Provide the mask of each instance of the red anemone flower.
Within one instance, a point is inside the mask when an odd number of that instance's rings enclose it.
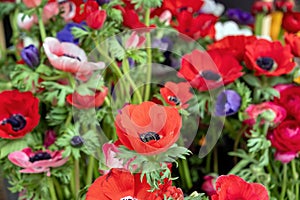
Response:
[[[287,32],[294,33],[298,33],[296,32],[300,31],[300,12],[287,12],[283,14],[285,15],[284,16],[282,20],[282,26]]]
[[[215,194],[211,197],[212,199],[213,200],[235,200],[239,199],[252,200],[269,200],[268,192],[264,186],[260,184],[256,183],[248,183],[238,176],[234,175],[225,175],[218,177],[218,178],[216,182],[216,190],[217,194]]]
[[[128,171],[117,169],[112,169],[110,172],[96,179],[96,180],[89,188],[86,196],[86,200],[105,200],[128,199],[147,199],[152,194],[147,190],[150,190],[150,187],[146,180],[145,175],[141,183],[140,174],[132,174]]]
[[[178,30],[181,33],[190,37],[194,39],[198,39],[201,37],[209,36],[210,38],[214,38],[215,34],[215,27],[214,29],[215,23],[216,23],[218,18],[215,16],[211,14],[201,14],[194,18],[193,13],[191,13],[186,11],[182,11],[177,17],[178,24],[173,27]]]
[[[177,83],[171,82],[167,82],[164,86],[164,87],[160,89],[160,92],[165,101],[170,105],[174,106],[178,106],[182,108],[187,108],[188,106],[189,105],[185,103],[188,101],[192,98],[193,95],[191,94],[189,90],[190,88],[190,84],[186,82]]]
[[[255,14],[263,12],[266,13],[270,13],[272,11],[273,7],[273,0],[268,1],[264,0],[256,0],[252,5],[251,11],[254,15]]]
[[[83,0],[72,0],[76,6],[76,13],[74,17],[73,16],[73,21],[77,23],[79,23],[85,20],[86,20],[88,14],[99,9],[99,6],[97,2],[93,0],[88,0],[85,4]]]
[[[204,3],[204,1],[202,0],[196,0],[198,1],[192,0],[184,0],[186,1],[178,0],[164,0],[163,3],[162,8],[165,10],[170,10],[171,14],[175,16],[179,13],[183,11],[187,11],[193,13],[194,13],[198,12]]]
[[[180,133],[181,123],[181,118],[176,108],[158,105],[152,102],[143,102],[142,104],[136,105],[128,105],[121,109],[120,113],[116,117],[115,124],[117,133],[119,137],[120,142],[130,150],[134,150],[139,153],[143,154],[147,154],[151,155],[160,153],[166,150],[177,141]]]
[[[298,36],[294,34],[285,34],[285,40],[286,44],[290,46],[293,54],[296,57],[300,57],[300,36]]]
[[[252,43],[256,40],[256,37],[254,36],[249,36],[239,35],[237,36],[228,36],[220,40],[215,42],[207,47],[209,51],[210,50],[217,49],[224,50],[225,50],[231,53],[240,61],[242,61],[244,57],[245,51],[245,46]]]
[[[11,91],[5,91],[0,94],[0,138],[11,139],[21,138],[22,137],[34,129],[38,125],[40,117],[39,112],[39,102],[38,98],[34,97],[31,92],[20,92],[17,90],[13,90]]]
[[[271,41],[260,39],[246,46],[245,61],[247,67],[255,71],[255,75],[278,76],[282,75],[287,74],[293,70],[296,64],[293,61],[293,56],[291,53],[289,46],[284,46],[278,41],[271,42]]]
[[[106,11],[104,10],[98,10],[91,12],[87,17],[86,22],[89,27],[96,30],[101,29],[106,19]]]
[[[184,55],[181,63],[181,67],[178,73],[178,77],[184,78],[195,88],[201,91],[204,91],[217,88],[223,85],[229,84],[234,81],[238,78],[243,75],[242,70],[242,66],[238,62],[232,55],[227,52],[219,50],[210,50],[206,52],[202,51],[196,49],[189,54]]]
[[[79,109],[84,109],[95,108],[100,107],[103,103],[108,92],[108,88],[103,86],[102,91],[97,91],[96,90],[95,95],[80,95],[80,94],[76,92],[72,94],[67,95],[66,99],[68,103],[75,107]]]

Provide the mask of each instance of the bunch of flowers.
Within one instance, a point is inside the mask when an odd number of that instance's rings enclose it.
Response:
[[[300,71],[297,62],[300,55],[300,13],[294,11],[294,0],[258,0],[254,2],[251,13],[237,9],[224,10],[224,6],[211,0],[85,0],[25,0],[13,2],[0,2],[0,17],[9,17],[12,30],[11,45],[6,49],[1,49],[0,104],[0,154],[1,172],[9,182],[11,191],[19,194],[19,199],[28,199],[147,200],[171,199],[176,200],[237,200],[300,199],[298,173],[300,162],[297,158],[300,150]]]

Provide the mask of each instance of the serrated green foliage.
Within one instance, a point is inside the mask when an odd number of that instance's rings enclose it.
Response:
[[[31,69],[25,65],[16,65],[15,69],[11,74],[12,84],[16,87],[21,91],[28,91],[32,89],[33,87],[37,87],[39,85],[38,81],[39,77],[39,74],[35,72]]]
[[[134,4],[135,4],[135,9],[137,9],[141,7],[145,9],[154,8],[160,7],[162,4],[162,0],[131,0],[131,3]]]
[[[0,159],[6,158],[8,154],[13,152],[16,151],[22,150],[23,148],[27,147],[27,143],[26,139],[8,140],[0,139]]]
[[[17,8],[17,4],[15,3],[2,3],[1,1],[0,6],[0,18],[1,20],[4,16],[9,14],[13,12],[15,8],[16,9]]]
[[[110,56],[119,60],[123,60],[125,57],[126,53],[124,48],[115,37],[111,37],[113,38],[108,38],[110,39],[106,42],[109,44],[107,44],[109,52]]]
[[[184,200],[209,200],[209,197],[205,196],[205,194],[203,193],[194,192],[189,196],[184,198]]]
[[[189,105],[190,105],[187,110],[188,111],[191,113],[199,114],[200,118],[204,118],[209,113],[210,113],[212,105],[212,98],[208,92],[199,92],[201,93],[196,93],[196,94],[195,98],[193,98],[189,101]]]
[[[48,113],[47,112],[46,119],[47,121],[49,126],[55,126],[60,125],[64,123],[68,115],[68,111],[67,107],[52,107]]]

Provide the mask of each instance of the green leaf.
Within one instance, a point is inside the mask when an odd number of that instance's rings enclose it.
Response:
[[[26,146],[27,148],[27,144],[26,140],[22,139],[17,139],[19,140],[1,140],[0,143],[0,159],[2,159],[8,155],[10,153],[24,149]]]
[[[137,9],[141,7],[147,9],[152,8],[156,8],[161,6],[162,2],[162,0],[131,0],[131,3],[134,4],[135,4],[135,9]]]
[[[52,69],[48,66],[44,64],[41,64],[36,68],[35,72],[42,74],[44,74],[48,76],[50,76],[52,73]]]
[[[245,82],[251,86],[257,87],[261,87],[261,82],[258,77],[255,76],[251,74],[247,74],[242,77],[245,81]]]
[[[17,6],[17,4],[15,3],[0,3],[0,16],[1,20],[5,15],[8,15],[12,13]]]

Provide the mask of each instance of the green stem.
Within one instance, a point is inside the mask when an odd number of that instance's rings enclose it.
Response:
[[[147,63],[147,67],[146,82],[145,91],[144,96],[145,94],[144,99],[145,101],[149,100],[150,94],[151,85],[152,71],[152,54],[151,43],[151,39],[150,30],[147,34],[146,32],[146,39]],[[149,26],[150,22],[150,9],[148,9],[146,10],[145,19],[145,25],[148,26]]]
[[[218,153],[217,148],[214,148],[213,152],[214,160],[213,166],[214,172],[218,174]]]
[[[287,164],[284,164],[283,167],[283,179],[281,191],[280,200],[284,200],[285,198],[286,191],[287,185]]]
[[[192,188],[193,184],[192,183],[190,172],[189,169],[190,171],[188,164],[188,163],[186,159],[182,159],[182,166],[184,174],[185,182],[188,189]]]
[[[89,157],[88,169],[87,172],[86,181],[86,185],[90,185],[92,183],[93,177],[93,170],[95,163],[95,159],[91,154]]]
[[[15,9],[14,14],[10,16],[10,22],[12,30],[12,42],[15,47],[17,46],[19,38],[20,38],[19,35],[19,29],[17,23],[17,17],[19,13],[19,9],[17,9],[19,8]],[[16,57],[17,60],[20,60],[21,58],[19,52],[15,49],[13,52]]]
[[[60,79],[66,77],[65,75],[61,75],[53,76],[50,77],[40,74],[40,78],[44,80],[45,81],[52,81]]]
[[[255,35],[261,35],[262,31],[262,27],[263,21],[265,14],[263,13],[258,13],[257,15],[256,13],[255,20],[255,25],[254,29],[255,27],[254,33],[255,31]]]
[[[57,198],[53,182],[54,181],[50,178],[52,177],[47,177],[48,181],[49,190],[51,198],[51,200],[57,200]]]
[[[296,167],[296,161],[294,160],[291,161],[292,170],[294,181],[298,182],[299,175],[298,174]],[[299,183],[296,183],[295,186],[295,200],[299,200]]]
[[[46,33],[42,18],[42,12],[43,12],[42,8],[38,8],[37,11],[38,21],[40,33],[42,41],[44,41],[46,37]]]
[[[53,181],[55,188],[57,192],[58,198],[60,199],[64,199],[64,198],[63,194],[62,189],[59,183],[55,177],[53,177]]]
[[[75,183],[75,191],[74,189],[75,193],[74,194],[76,200],[78,193],[79,195],[80,187],[80,172],[79,159],[74,159],[74,175],[75,181],[74,179]]]

